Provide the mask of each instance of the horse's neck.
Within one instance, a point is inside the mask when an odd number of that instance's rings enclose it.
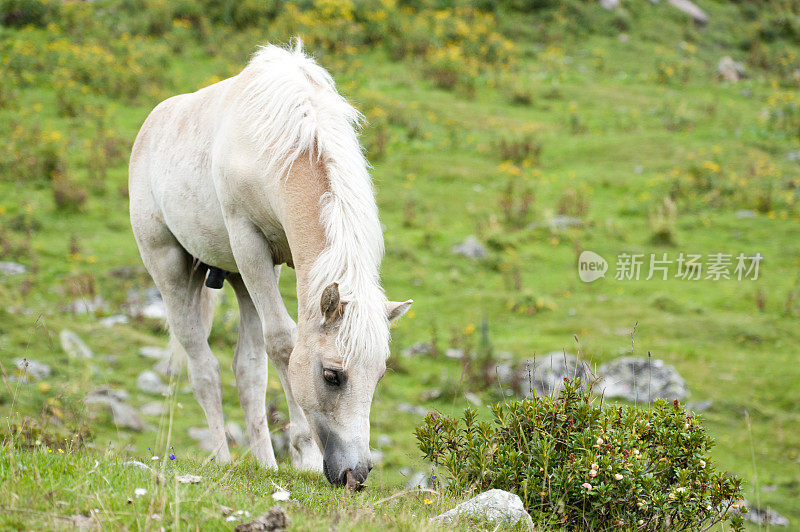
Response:
[[[305,320],[304,311],[308,308],[307,299],[315,294],[307,294],[306,289],[311,268],[326,245],[326,237],[324,228],[320,220],[321,198],[329,189],[324,167],[321,163],[312,163],[308,156],[304,154],[294,162],[283,187],[284,213],[283,224],[291,250],[292,258],[297,276],[298,320]]]

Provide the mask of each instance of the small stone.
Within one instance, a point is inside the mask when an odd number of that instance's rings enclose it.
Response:
[[[202,478],[201,476],[190,474],[186,474],[182,475],[178,475],[175,477],[178,482],[184,484],[196,484],[201,482]]]
[[[777,512],[769,508],[759,508],[752,506],[746,501],[742,501],[742,504],[747,508],[747,512],[742,514],[743,518],[756,524],[762,527],[779,526],[784,527],[789,525],[788,519]]]
[[[599,369],[600,378],[595,389],[606,397],[615,397],[624,399],[631,402],[649,402],[656,399],[672,400],[677,399],[681,400],[689,395],[689,391],[684,380],[678,373],[673,366],[666,365],[662,360],[640,357],[626,356],[602,365]]]
[[[128,314],[134,316],[139,316],[152,319],[162,319],[166,318],[166,308],[160,293],[154,286],[144,290],[131,290],[128,294],[127,306]]]
[[[110,395],[100,394],[95,395],[89,394],[84,401],[88,405],[95,404],[99,404],[107,406],[111,412],[114,424],[117,428],[128,429],[136,431],[142,431],[145,427],[136,410],[128,404],[120,401]]]
[[[800,150],[796,150],[798,151],[792,151],[786,154],[786,160],[790,162],[800,162]]]
[[[708,23],[709,19],[708,15],[694,3],[689,0],[668,0],[668,3],[674,7],[690,16],[697,24],[704,24]]]
[[[77,334],[70,330],[65,329],[60,332],[59,336],[62,349],[68,354],[69,358],[87,359],[93,358],[93,352],[83,341]]]
[[[713,405],[713,401],[709,399],[704,401],[694,402],[690,402],[685,405],[687,410],[690,410],[696,412],[704,412],[710,409]]]
[[[400,354],[405,357],[411,357],[419,355],[429,355],[433,353],[433,348],[431,344],[426,342],[418,342],[405,349]]]
[[[15,262],[5,261],[0,261],[0,273],[7,276],[24,274],[28,269],[23,265]]]
[[[154,395],[167,395],[169,392],[169,387],[163,383],[159,375],[153,371],[148,370],[141,373],[140,374],[137,379],[137,388],[142,392]]]
[[[89,299],[84,298],[73,300],[69,305],[68,310],[75,314],[89,314],[101,311],[107,309],[107,302],[100,296],[98,295]]]
[[[460,349],[448,348],[445,352],[445,357],[459,360],[464,358],[465,354],[464,350]]]
[[[417,415],[420,416],[427,416],[428,410],[423,407],[419,406],[415,406],[408,403],[401,403],[396,407],[399,411]]]
[[[176,367],[172,362],[170,358],[166,358],[158,361],[154,364],[153,369],[158,374],[163,376],[168,377],[176,375],[180,373],[180,368]]]
[[[29,377],[35,380],[41,380],[51,376],[51,369],[49,365],[33,360],[22,358],[18,358],[13,361],[22,374],[23,372],[23,377]]]
[[[232,421],[225,424],[225,428],[227,439],[232,442],[237,446],[244,448],[249,447],[249,442],[247,436],[241,426],[235,422]]]
[[[143,357],[151,359],[159,360],[170,359],[170,350],[162,348],[153,346],[144,346],[139,349],[139,354]]]
[[[613,10],[619,7],[620,5],[620,0],[600,0],[600,4],[604,9],[609,10]]]
[[[117,314],[106,317],[99,320],[99,324],[104,327],[109,328],[119,324],[127,324],[128,320],[127,316],[120,314]]]
[[[463,518],[480,519],[496,525],[514,526],[521,522],[523,526],[530,530],[534,529],[532,519],[525,509],[521,499],[516,495],[506,491],[497,489],[493,489],[482,493],[471,499],[458,505],[449,511],[432,518],[431,521],[443,524],[448,524]]]
[[[747,219],[753,218],[757,217],[755,211],[748,209],[744,209],[740,210],[737,210],[734,215],[738,219]]]
[[[465,399],[471,404],[478,407],[482,406],[483,404],[482,400],[475,394],[471,392],[465,392],[464,395]]]
[[[393,441],[391,437],[385,434],[380,434],[376,439],[376,444],[380,447],[388,447],[392,445],[393,445]]]
[[[455,254],[456,254],[475,259],[484,258],[489,254],[486,249],[475,236],[470,235],[460,244],[455,246],[450,250]]]
[[[287,529],[289,525],[289,518],[283,509],[279,506],[275,506],[266,513],[260,516],[253,521],[248,523],[243,523],[235,527],[235,532],[250,532],[273,531],[278,531]]]
[[[142,415],[153,417],[158,417],[162,415],[167,411],[163,403],[158,401],[153,401],[147,403],[141,407],[140,411]]]
[[[374,465],[378,465],[382,463],[384,461],[385,457],[384,453],[382,451],[375,449],[371,449],[370,454],[371,452],[371,460],[373,464]]]
[[[735,61],[730,56],[725,56],[720,59],[716,69],[716,73],[718,77],[725,81],[732,82],[736,82],[747,77],[743,63]]]

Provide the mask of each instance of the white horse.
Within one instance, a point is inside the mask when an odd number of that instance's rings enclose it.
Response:
[[[237,296],[241,320],[233,365],[253,456],[265,467],[277,468],[266,420],[267,354],[276,368],[288,402],[292,459],[295,467],[321,471],[332,484],[360,487],[371,468],[369,444],[370,407],[375,388],[384,373],[389,352],[389,324],[407,311],[412,302],[388,302],[380,285],[378,270],[383,252],[383,238],[367,164],[358,141],[357,129],[361,116],[337,91],[330,75],[303,52],[299,41],[293,50],[268,45],[259,49],[242,73],[191,94],[179,95],[164,101],[148,116],[133,145],[129,173],[131,223],[144,263],[164,299],[174,353],[181,349],[186,353],[191,386],[206,416],[219,462],[231,460],[223,426],[219,364],[206,342],[214,310],[210,289],[203,285],[208,269],[214,277],[223,269]],[[297,275],[298,324],[291,319],[279,294],[278,278],[283,262],[295,268]]]

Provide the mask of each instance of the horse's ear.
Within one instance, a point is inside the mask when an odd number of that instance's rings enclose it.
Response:
[[[386,301],[386,309],[388,321],[391,323],[395,321],[401,317],[409,310],[413,300],[410,299],[404,302],[400,302]]]
[[[344,308],[344,304],[340,300],[338,285],[338,283],[334,282],[327,286],[324,290],[321,297],[320,306],[321,312],[324,319],[324,324],[327,326],[331,325],[341,318]]]

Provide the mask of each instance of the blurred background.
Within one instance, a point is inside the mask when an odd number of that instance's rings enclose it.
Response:
[[[0,354],[5,376],[0,405],[7,426],[80,432],[90,445],[142,457],[158,437],[174,404],[173,445],[180,456],[205,456],[205,420],[183,377],[168,375],[163,307],[141,262],[127,219],[127,161],[133,140],[147,113],[161,100],[238,74],[259,43],[286,43],[296,34],[368,120],[362,138],[371,164],[387,243],[382,275],[389,298],[416,302],[393,333],[392,358],[373,405],[372,433],[378,483],[396,487],[428,481],[412,431],[429,409],[447,412],[545,390],[585,362],[611,397],[641,403],[655,396],[680,400],[699,413],[716,441],[714,456],[722,467],[744,478],[746,496],[800,524],[800,326],[800,3],[796,0],[720,1],[558,0],[321,0],[297,2],[183,0],[73,1],[0,0]],[[238,318],[234,296],[225,286],[210,341],[223,367],[225,410],[234,455],[246,455],[243,418],[230,368]],[[273,371],[268,394],[279,461],[286,462],[285,401]],[[587,283],[579,273],[579,256],[588,249],[607,263],[605,276]],[[292,314],[296,307],[293,272],[285,267],[280,285]],[[177,397],[162,396],[170,379],[177,380]]]

